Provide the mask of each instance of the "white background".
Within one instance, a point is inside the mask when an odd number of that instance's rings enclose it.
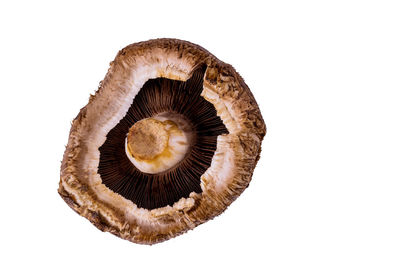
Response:
[[[1,175],[0,266],[357,266],[400,266],[400,260],[400,50],[400,10],[398,1],[234,1],[170,1],[111,1],[107,4],[97,1],[2,1],[0,5],[0,104],[1,124],[0,153]],[[71,121],[88,101],[89,94],[94,92],[117,52],[128,44],[158,37],[170,37],[184,39],[203,46],[222,60],[233,65],[244,78],[256,97],[268,128],[261,157],[250,186],[224,214],[184,235],[154,246],[137,245],[100,231],[70,209],[57,194],[60,164],[67,139]]]

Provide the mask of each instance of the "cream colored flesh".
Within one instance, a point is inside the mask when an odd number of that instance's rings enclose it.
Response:
[[[166,148],[160,153],[156,155],[151,159],[143,159],[136,157],[131,152],[128,145],[128,136],[125,140],[125,151],[127,156],[130,160],[140,171],[153,174],[162,172],[172,168],[185,158],[191,146],[193,138],[193,133],[192,128],[182,115],[171,113],[162,113],[151,118],[162,123],[165,131],[168,135],[168,142]],[[150,142],[147,146],[152,146]]]

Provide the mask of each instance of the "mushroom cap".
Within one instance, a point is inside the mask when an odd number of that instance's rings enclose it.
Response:
[[[175,39],[156,39],[130,45],[121,50],[111,64],[108,72],[95,94],[91,96],[87,105],[81,109],[77,117],[73,120],[68,142],[63,158],[58,192],[68,205],[75,211],[89,220],[98,228],[135,243],[152,244],[164,241],[181,234],[209,220],[222,213],[248,186],[261,151],[261,143],[266,131],[266,127],[257,104],[250,90],[241,77],[232,66],[219,60],[205,49],[189,42]],[[136,95],[147,80],[157,78],[166,78],[174,80],[186,81],[197,67],[202,65],[206,66],[201,96],[212,104],[229,132],[218,136],[216,150],[212,159],[211,165],[201,177],[201,193],[192,192],[187,198],[182,198],[171,206],[152,209],[139,208],[136,204],[111,190],[103,184],[98,169],[100,155],[99,148],[105,141],[108,132],[123,118]]]

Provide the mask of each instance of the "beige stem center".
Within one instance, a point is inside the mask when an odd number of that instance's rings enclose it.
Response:
[[[163,123],[155,119],[151,118],[147,118],[139,121],[134,124],[130,129],[127,138],[127,145],[129,153],[135,158],[142,160],[149,160],[153,159],[162,153],[168,146],[169,134],[165,127]]]

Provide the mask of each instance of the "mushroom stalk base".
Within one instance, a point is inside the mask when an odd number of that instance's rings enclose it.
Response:
[[[127,138],[127,142],[128,150],[132,156],[140,160],[151,160],[160,155],[167,148],[169,136],[169,133],[166,129],[164,123],[152,118],[148,118],[140,121],[134,124],[130,129]]]
[[[164,172],[172,168],[185,158],[189,151],[194,139],[194,133],[192,128],[186,119],[181,114],[167,113],[162,113],[150,118],[143,119],[135,123],[130,129],[125,142],[125,148],[127,156],[135,167],[143,172],[153,174]]]

